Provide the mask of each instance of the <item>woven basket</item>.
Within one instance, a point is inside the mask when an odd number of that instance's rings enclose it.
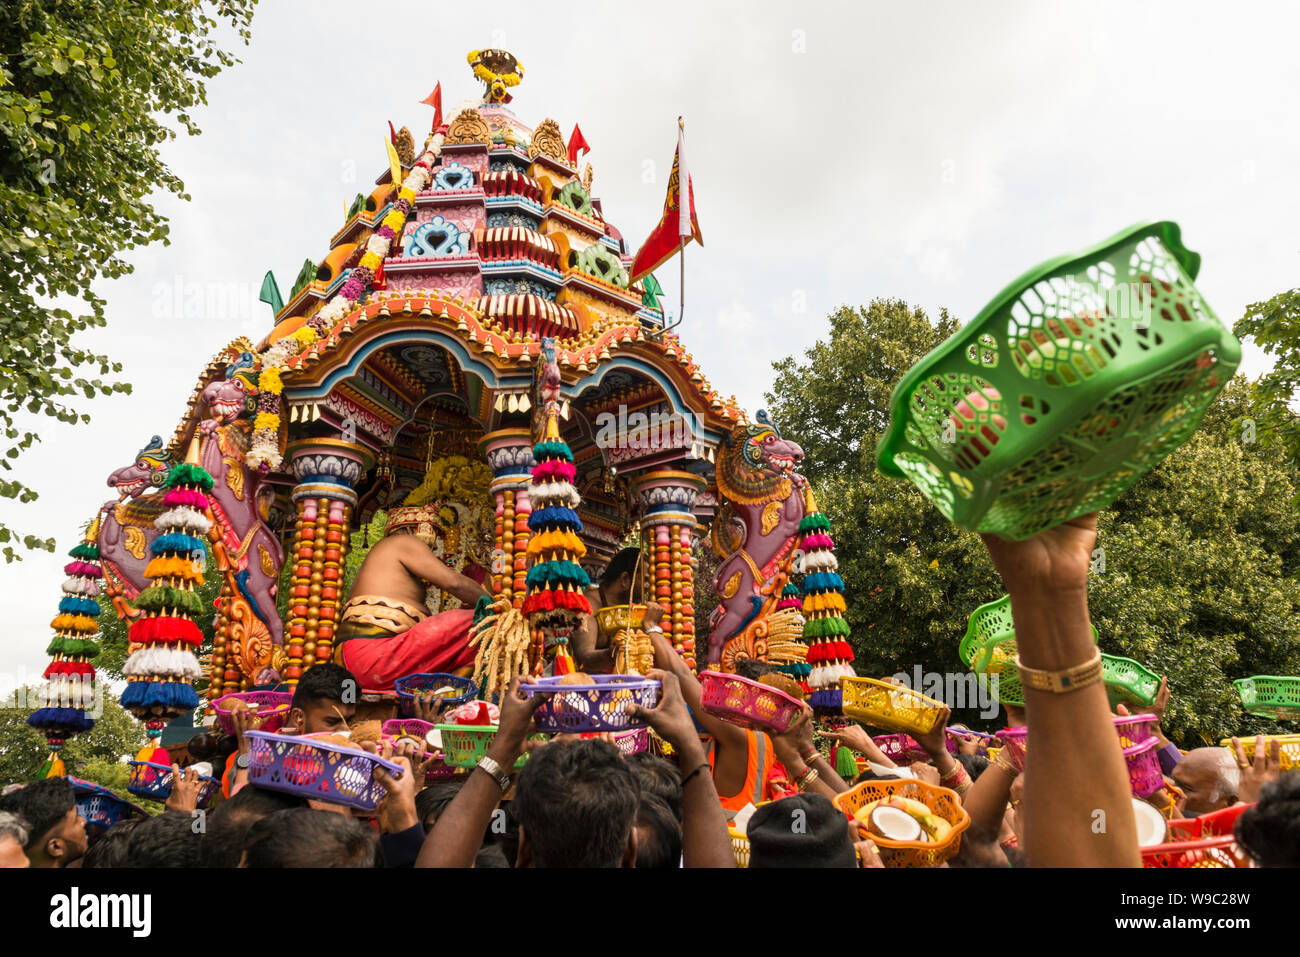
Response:
[[[475,697],[478,689],[475,683],[469,678],[450,674],[438,673],[417,673],[397,679],[394,683],[394,688],[398,701],[398,712],[401,717],[415,717],[416,693],[433,691],[443,687],[451,687],[458,690],[456,694],[439,699],[444,710],[466,703]]]
[[[882,730],[918,734],[928,733],[933,727],[944,707],[943,703],[927,697],[906,687],[870,678],[856,677],[841,677],[838,681],[843,694],[843,713],[847,716]]]
[[[1280,769],[1284,772],[1300,766],[1300,734],[1293,735],[1267,735],[1263,737],[1267,748],[1272,741],[1279,741],[1279,761]],[[1255,754],[1255,736],[1240,737],[1244,754],[1249,761],[1253,761]],[[1232,741],[1230,737],[1220,741],[1220,745],[1232,751]]]
[[[386,795],[386,790],[374,777],[374,770],[381,766],[395,778],[405,772],[402,766],[369,753],[302,736],[252,731],[246,735],[250,742],[248,777],[250,783],[269,789],[294,794],[311,799],[345,805],[366,811],[373,810]]]
[[[800,702],[776,688],[732,674],[710,671],[699,674],[701,689],[701,705],[704,711],[729,723],[752,730],[775,735],[785,734],[801,712]]]
[[[1032,269],[1003,289],[972,321],[917,363],[893,391],[891,422],[877,449],[881,473],[910,479],[946,517],[962,527],[1021,541],[1067,520],[1105,507],[1192,434],[1209,404],[1233,375],[1242,347],[1214,314],[1193,284],[1201,257],[1185,248],[1175,222],[1138,225],[1078,254],[1059,257]]]
[[[1241,804],[1193,818],[1171,819],[1167,824],[1169,841],[1142,850],[1144,868],[1237,868],[1254,867],[1253,863],[1235,842],[1233,835],[1236,821],[1245,810],[1254,806]]]
[[[646,727],[645,723],[626,713],[626,706],[632,703],[651,710],[658,704],[662,689],[659,681],[631,675],[591,675],[593,684],[560,684],[560,677],[544,677],[520,686],[520,691],[527,697],[546,692],[552,696],[534,711],[534,726],[538,731],[549,733],[614,732]]]
[[[173,780],[173,767],[152,762],[130,761],[130,772],[127,789],[132,794],[164,803],[171,796]],[[196,808],[205,808],[220,786],[219,781],[207,775],[200,775],[202,785],[199,791]]]
[[[885,867],[934,867],[952,858],[960,848],[962,832],[970,825],[970,818],[955,792],[914,780],[866,781],[835,797],[832,802],[851,819],[857,810],[875,801],[893,796],[905,797],[922,801],[936,814],[952,825],[952,830],[942,842],[896,841],[872,835],[870,839],[875,843]]]
[[[277,732],[282,726],[289,713],[293,694],[289,692],[263,691],[249,691],[227,694],[212,702],[212,708],[216,716],[217,723],[223,733],[234,734],[235,730],[230,703],[237,699],[258,706],[257,717],[262,720],[257,729],[270,732]]]
[[[1250,714],[1284,720],[1300,720],[1300,677],[1255,676],[1250,678],[1238,679],[1233,682],[1241,698],[1243,708]]]

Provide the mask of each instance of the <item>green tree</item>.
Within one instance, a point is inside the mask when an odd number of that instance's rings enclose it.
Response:
[[[102,713],[95,718],[95,727],[69,740],[61,752],[68,774],[98,783],[120,792],[125,792],[128,769],[123,760],[136,754],[145,741],[144,728],[114,700],[105,682]],[[36,699],[36,688],[22,688],[0,708],[0,783],[25,782],[33,779],[46,759],[48,748],[44,734],[25,723],[32,709],[26,706]]]
[[[1300,287],[1279,294],[1264,302],[1248,305],[1244,315],[1235,325],[1234,332],[1240,339],[1250,338],[1267,354],[1275,357],[1274,365],[1253,384],[1253,416],[1258,419],[1257,428],[1258,438],[1265,444],[1282,444],[1293,462],[1300,462],[1300,426],[1290,405],[1300,392]]]
[[[191,136],[199,132],[188,111],[206,101],[205,82],[236,61],[218,42],[224,20],[247,43],[255,0],[158,0],[145,4],[116,0],[41,0],[6,5],[0,24],[0,196],[0,252],[7,266],[0,274],[0,465],[11,476],[0,480],[0,496],[31,503],[38,493],[13,475],[13,460],[40,438],[34,425],[26,426],[20,416],[48,416],[66,423],[87,423],[90,417],[77,409],[77,399],[130,391],[129,383],[104,379],[121,371],[120,364],[75,344],[76,333],[104,325],[104,301],[91,290],[95,280],[124,276],[133,268],[121,257],[124,251],[168,237],[168,225],[150,201],[160,189],[188,200],[182,181],[162,161],[158,146],[177,134],[167,123],[173,118]],[[7,562],[20,557],[16,544],[53,551],[54,540],[19,533],[0,523],[0,545]]]
[[[1191,440],[1160,464],[1100,516],[1099,543],[1104,559],[1092,577],[1090,603],[1103,651],[1132,657],[1169,677],[1173,698],[1166,722],[1169,736],[1189,747],[1241,731],[1278,731],[1278,723],[1243,715],[1230,679],[1256,674],[1300,674],[1300,520],[1291,504],[1300,479],[1283,446],[1251,443],[1244,422],[1252,408],[1248,387],[1239,379],[1230,384]],[[830,335],[803,355],[773,364],[778,376],[768,397],[775,422],[807,452],[803,467],[833,528],[860,674],[882,677],[920,664],[925,671],[963,672],[956,650],[971,610],[1004,592],[978,537],[951,524],[910,483],[877,475],[874,448],[888,418],[891,388],[911,365],[955,330],[956,324],[943,312],[936,324],[899,301],[877,300],[865,309],[844,308],[832,315]],[[958,716],[976,724],[973,713]]]

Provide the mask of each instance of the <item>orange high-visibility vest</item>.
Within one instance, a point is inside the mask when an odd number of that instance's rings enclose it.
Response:
[[[764,733],[746,730],[747,742],[747,762],[745,783],[737,794],[730,796],[719,795],[721,805],[728,813],[729,818],[752,802],[755,806],[770,799],[768,780],[775,759],[773,754],[774,748],[770,738]],[[716,744],[711,744],[708,755],[711,772],[714,766]]]

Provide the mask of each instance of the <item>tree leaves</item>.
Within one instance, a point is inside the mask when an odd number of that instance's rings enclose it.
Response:
[[[123,276],[132,270],[121,254],[167,236],[167,224],[149,202],[155,191],[166,191],[186,199],[182,183],[162,161],[156,146],[176,134],[167,124],[169,118],[191,134],[199,132],[188,112],[205,101],[204,82],[235,60],[217,45],[227,24],[246,42],[255,0],[222,0],[210,18],[201,0],[159,0],[143,5],[117,0],[81,0],[75,5],[49,1],[12,5],[0,22],[0,102],[0,251],[7,266],[0,276],[0,424],[7,439],[15,439],[16,410],[70,424],[90,421],[72,402],[130,391],[130,383],[102,379],[121,372],[121,364],[72,343],[76,333],[104,326],[104,302],[91,291],[95,280]],[[0,497],[31,501],[36,493],[21,481],[0,482]],[[5,466],[36,437],[29,429],[19,443],[0,447],[0,464]],[[52,548],[52,540],[24,536],[24,542]],[[2,550],[7,562],[21,555],[11,547]],[[93,373],[73,379],[73,370]]]

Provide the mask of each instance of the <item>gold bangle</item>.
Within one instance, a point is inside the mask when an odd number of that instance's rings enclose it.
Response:
[[[1015,663],[1019,671],[1022,686],[1035,690],[1056,693],[1068,693],[1098,682],[1102,677],[1102,661],[1099,649],[1091,659],[1082,664],[1056,671],[1043,670],[1031,668],[1022,664],[1019,655],[1015,655]]]

